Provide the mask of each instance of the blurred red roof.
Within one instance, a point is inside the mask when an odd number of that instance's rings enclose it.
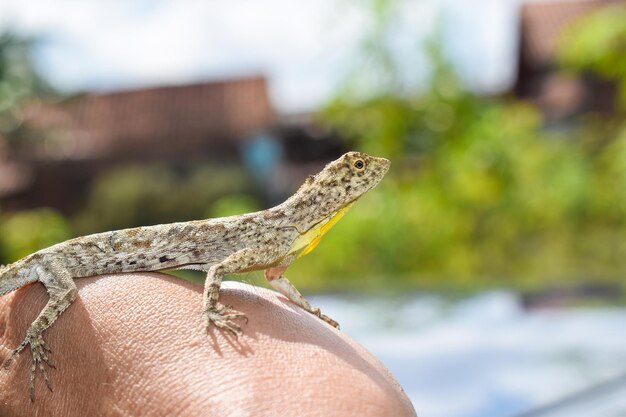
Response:
[[[220,148],[236,146],[236,142],[248,136],[272,126],[276,119],[268,98],[266,80],[260,76],[190,85],[152,88],[103,94],[89,94],[72,98],[59,103],[33,103],[24,109],[24,124],[31,134],[44,140],[44,146],[27,150],[40,156],[45,151],[46,156],[56,159],[83,159],[127,156],[199,152],[205,149],[218,152]]]

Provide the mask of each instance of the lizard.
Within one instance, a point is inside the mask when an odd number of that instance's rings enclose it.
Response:
[[[272,287],[296,304],[334,327],[339,328],[338,323],[312,306],[282,273],[296,259],[307,254],[316,247],[325,233],[339,220],[358,198],[378,184],[390,167],[390,160],[353,151],[345,154],[325,166],[317,175],[308,177],[295,194],[279,205],[262,211],[227,217],[132,228],[89,235],[72,239],[38,251],[0,269],[0,296],[32,283],[40,282],[44,285],[49,297],[46,305],[28,328],[24,339],[9,355],[2,365],[7,370],[13,358],[29,345],[32,357],[29,378],[29,395],[33,401],[35,376],[39,369],[48,388],[53,390],[45,367],[54,367],[49,358],[50,351],[42,335],[72,303],[78,295],[74,279],[111,273],[156,271],[182,269],[202,270],[207,273],[203,292],[204,324],[207,332],[212,324],[235,337],[243,333],[241,327],[233,320],[247,318],[244,314],[219,302],[219,293],[223,275],[263,269],[265,277]]]

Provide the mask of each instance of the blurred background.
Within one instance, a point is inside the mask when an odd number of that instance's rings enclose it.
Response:
[[[405,388],[420,416],[626,416],[626,308],[623,282],[626,269],[626,7],[625,1],[415,0],[319,0],[308,2],[90,1],[1,0],[0,5],[0,262],[9,263],[41,248],[78,235],[128,227],[229,215],[268,208],[292,194],[303,180],[348,149],[391,158],[393,167],[381,184],[363,198],[310,255],[299,260],[287,273],[293,282],[389,367]],[[261,272],[241,277],[256,285],[265,285]],[[201,282],[204,276],[182,273],[183,277]]]

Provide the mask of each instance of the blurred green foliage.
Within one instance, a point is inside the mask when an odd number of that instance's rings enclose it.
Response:
[[[100,176],[91,188],[86,205],[70,221],[76,233],[80,235],[141,225],[149,225],[204,218],[208,212],[228,211],[228,200],[223,201],[214,209],[213,204],[228,196],[234,195],[238,196],[250,191],[249,179],[245,171],[236,167],[205,166],[187,167],[183,173],[163,165],[133,166],[114,169]]]
[[[11,134],[19,128],[21,123],[20,105],[23,101],[39,95],[50,95],[54,94],[52,90],[35,71],[30,54],[32,40],[20,38],[9,33],[2,33],[0,37],[0,135],[11,137]]]
[[[383,65],[398,74],[385,77],[394,81],[365,99],[346,89],[323,111],[322,120],[352,140],[355,148],[392,159],[392,168],[378,188],[366,195],[320,244],[315,254],[294,265],[291,274],[303,277],[310,288],[349,287],[355,288],[413,286],[472,288],[479,286],[542,286],[570,280],[620,280],[626,267],[626,128],[622,112],[607,119],[587,117],[563,133],[542,130],[542,116],[536,108],[508,97],[492,98],[478,97],[464,90],[432,41],[427,46],[435,70],[428,91],[412,92],[398,81],[401,77],[386,58]],[[597,13],[575,24],[572,37],[564,38],[560,56],[569,70],[598,72],[624,88],[626,81],[623,53],[626,42],[626,15],[623,8]]]
[[[60,214],[53,210],[43,208],[32,210],[19,212],[12,214],[5,214],[0,217],[0,252],[3,256],[2,262],[12,261],[23,257],[40,249],[71,238],[71,231],[66,221]]]
[[[243,194],[231,194],[223,197],[217,200],[206,212],[204,216],[206,218],[212,218],[225,217],[247,213],[253,212],[261,210],[261,207],[258,200],[249,195]]]
[[[619,97],[619,102],[622,111],[626,111],[626,43],[626,5],[622,3],[616,3],[599,9],[585,17],[577,20],[567,28],[560,36],[560,47],[558,53],[559,60],[564,66],[575,70],[591,72],[617,82]]]

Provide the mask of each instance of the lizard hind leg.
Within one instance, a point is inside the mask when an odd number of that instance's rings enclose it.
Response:
[[[32,359],[29,380],[29,395],[32,402],[34,396],[34,384],[36,372],[40,371],[48,388],[52,391],[52,387],[48,378],[46,367],[54,368],[49,359],[50,350],[47,346],[42,335],[43,331],[52,325],[58,317],[76,298],[77,289],[67,269],[53,262],[44,266],[36,266],[39,279],[44,285],[50,297],[46,305],[27,330],[25,338],[3,363],[5,370],[9,366],[14,357],[20,353],[28,345],[31,351]]]
[[[3,362],[3,367],[7,369],[14,357],[18,354],[29,344],[32,357],[29,379],[29,396],[32,402],[34,398],[34,382],[37,370],[39,370],[42,374],[47,387],[52,391],[52,387],[47,374],[46,366],[54,369],[54,365],[50,362],[48,355],[51,351],[46,345],[41,333],[37,334],[29,330],[25,338],[19,346],[11,352],[10,356]]]

